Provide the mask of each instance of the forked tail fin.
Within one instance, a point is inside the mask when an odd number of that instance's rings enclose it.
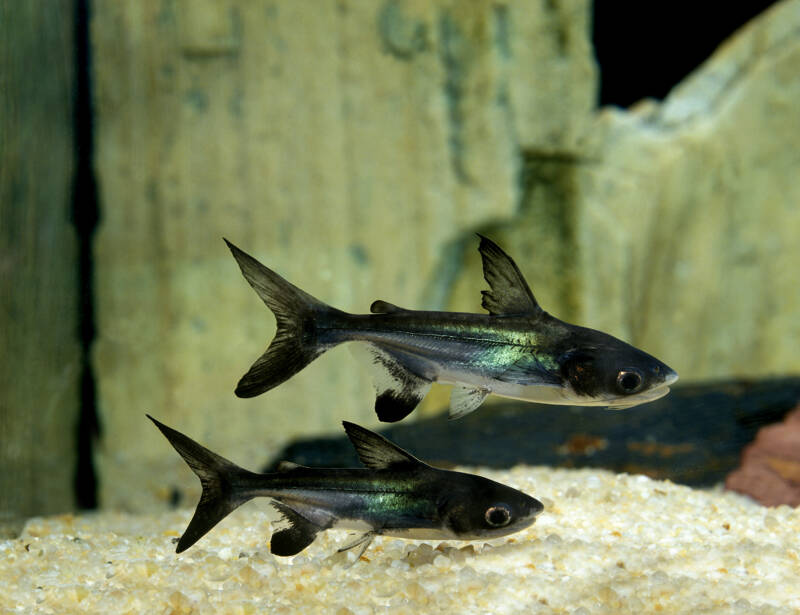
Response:
[[[237,507],[249,500],[251,496],[242,495],[245,491],[242,487],[246,479],[251,473],[198,444],[183,434],[161,423],[149,415],[146,415],[159,429],[200,479],[202,486],[202,494],[193,517],[177,544],[176,554],[190,547]]]
[[[277,331],[274,338],[264,353],[240,380],[235,391],[236,396],[245,398],[254,397],[279,385],[301,370],[330,347],[319,343],[316,330],[316,319],[323,314],[344,314],[293,285],[249,255],[225,239],[227,244],[247,281],[274,314],[277,321]]]

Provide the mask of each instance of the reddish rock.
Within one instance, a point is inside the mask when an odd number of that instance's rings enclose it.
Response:
[[[726,480],[726,488],[749,496],[766,506],[776,506],[784,504],[795,506],[800,505],[800,406],[787,415],[783,422],[761,428],[754,442],[745,449],[742,455],[741,467],[729,474]]]

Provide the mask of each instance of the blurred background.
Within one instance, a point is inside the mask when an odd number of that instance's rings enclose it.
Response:
[[[800,1],[721,3],[623,3],[607,0],[475,1],[435,0],[138,0],[0,0],[0,525],[11,527],[28,516],[102,507],[136,512],[184,503],[196,480],[143,414],[149,413],[247,467],[258,469],[294,438],[339,433],[342,418],[374,427],[373,392],[366,371],[340,346],[277,389],[252,400],[236,399],[232,389],[274,334],[274,319],[243,279],[221,238],[226,237],[313,295],[343,310],[363,313],[377,297],[409,308],[480,311],[481,274],[475,232],[487,234],[513,255],[545,309],[565,320],[607,331],[659,357],[679,372],[683,383],[713,387],[680,393],[657,416],[687,418],[670,432],[676,446],[705,406],[714,411],[692,436],[698,443],[720,441],[731,413],[719,398],[697,405],[692,391],[742,393],[743,389],[714,389],[713,382],[751,382],[800,374],[800,181]],[[550,456],[509,459],[550,464],[558,454],[587,455],[610,448],[603,416],[562,410],[559,415],[528,415],[590,438],[557,442]],[[796,399],[796,380],[784,378],[762,390],[786,392],[768,418],[778,421]],[[448,388],[435,388],[411,422],[439,415],[447,407]],[[638,426],[643,406],[607,421]],[[667,466],[681,449],[654,449]]]

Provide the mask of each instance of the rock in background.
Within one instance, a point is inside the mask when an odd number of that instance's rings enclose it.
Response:
[[[341,418],[374,425],[372,389],[364,369],[339,347],[277,389],[252,400],[235,399],[233,387],[274,334],[274,319],[245,282],[221,240],[223,235],[314,295],[344,310],[364,312],[375,297],[416,308],[478,311],[482,282],[474,230],[490,234],[516,258],[544,307],[564,319],[604,329],[650,351],[677,369],[684,380],[800,372],[797,267],[800,258],[797,165],[798,118],[800,1],[783,2],[747,26],[661,104],[645,102],[629,112],[592,110],[596,83],[585,0],[539,3],[427,1],[326,2],[162,1],[127,3],[96,0],[93,21],[98,145],[97,168],[104,214],[96,246],[99,334],[94,354],[104,438],[98,458],[103,505],[142,510],[170,499],[170,486],[194,480],[143,414],[147,411],[248,467],[258,467],[286,440],[303,433],[338,431]],[[445,405],[447,388],[435,388],[421,414]]]
[[[742,29],[660,104],[647,100],[630,110],[604,109],[598,114],[579,154],[545,155],[537,151],[524,151],[528,173],[522,211],[511,222],[498,224],[492,234],[518,259],[543,307],[568,320],[610,332],[658,356],[678,371],[683,381],[727,377],[751,377],[800,372],[800,317],[800,184],[798,180],[800,132],[800,1],[781,2]],[[471,244],[450,306],[475,305],[481,263]]]
[[[26,516],[66,511],[74,507],[73,482],[75,468],[81,358],[78,341],[77,248],[70,217],[70,194],[74,163],[72,112],[75,82],[72,63],[74,2],[53,2],[38,1],[0,4],[0,353],[0,535],[11,530]]]
[[[372,387],[365,371],[340,347],[270,394],[246,402],[233,397],[233,387],[274,334],[274,319],[242,278],[221,237],[225,236],[309,292],[342,309],[365,312],[375,297],[417,307],[444,307],[458,263],[453,247],[493,220],[512,220],[520,206],[521,147],[574,151],[589,119],[596,82],[588,36],[588,2],[582,0],[538,5],[494,3],[363,1],[345,2],[146,1],[133,3],[94,1],[93,37],[98,140],[97,159],[102,215],[96,246],[99,336],[94,353],[104,438],[98,457],[103,505],[128,509],[149,509],[153,498],[168,499],[167,485],[188,479],[180,460],[144,416],[145,411],[251,466],[261,464],[287,439],[302,433],[339,430],[342,418],[374,424]]]
[[[760,428],[755,439],[743,452],[740,466],[728,475],[725,482],[726,488],[749,496],[766,506],[774,506],[787,505],[797,507],[800,503],[800,405],[794,411],[788,414],[782,422]]]

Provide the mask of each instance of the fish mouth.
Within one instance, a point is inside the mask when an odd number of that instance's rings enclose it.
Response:
[[[645,403],[651,402],[666,396],[670,391],[670,387],[665,384],[649,390],[640,394],[623,398],[605,400],[596,405],[605,405],[610,409],[615,409],[620,410],[632,407]]]
[[[588,400],[583,397],[575,397],[573,403],[583,406],[595,406],[606,407],[613,410],[621,410],[657,400],[665,396],[670,392],[670,388],[666,382],[665,383],[638,394],[617,398],[612,397],[608,398],[601,397]],[[566,400],[571,398],[565,396]],[[674,380],[669,381],[674,383]]]

